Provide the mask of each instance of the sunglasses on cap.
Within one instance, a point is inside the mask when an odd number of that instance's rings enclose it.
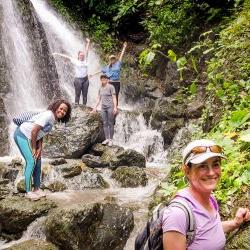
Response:
[[[222,147],[221,147],[217,145],[212,145],[214,146],[197,146],[192,149],[187,155],[184,159],[184,163],[188,159],[191,154],[194,154],[195,155],[204,153],[208,151],[209,148],[210,151],[208,152],[219,153],[223,153],[223,151]]]

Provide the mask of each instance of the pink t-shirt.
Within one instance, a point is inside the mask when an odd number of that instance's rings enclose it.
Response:
[[[210,200],[212,204],[215,209],[213,214],[209,213],[191,194],[187,189],[183,189],[177,193],[177,197],[174,199],[186,199],[189,203],[193,210],[196,225],[195,227],[196,231],[194,240],[191,245],[186,249],[191,250],[220,250],[224,248],[226,240],[222,225],[218,211],[218,206],[216,200],[211,196]],[[171,207],[165,209],[163,216],[163,226],[162,224],[163,233],[170,231],[175,231],[179,232],[185,236],[188,228],[186,216],[184,212],[181,208],[175,207]]]

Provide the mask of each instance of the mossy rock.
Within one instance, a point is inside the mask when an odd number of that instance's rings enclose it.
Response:
[[[137,167],[129,167],[123,166],[125,167],[120,167],[115,170],[112,174],[112,178],[113,178],[120,183],[122,187],[137,187],[141,185],[144,186],[146,186],[148,181],[145,171],[141,168]]]
[[[23,197],[13,196],[9,196],[4,199],[0,201],[0,220],[1,230],[7,234],[17,234],[22,232],[26,230],[28,225],[36,219],[47,214],[52,208],[56,207],[55,203],[51,201],[45,200],[47,199],[42,199],[38,201],[31,201]]]
[[[25,186],[25,180],[24,179],[20,180],[17,184],[17,188],[18,192],[22,193],[26,193]]]
[[[27,240],[29,241],[25,241],[18,244],[16,244],[6,249],[11,250],[45,250],[58,250],[58,248],[53,244],[52,243],[40,240]]]
[[[53,192],[57,192],[66,190],[67,188],[65,184],[61,182],[57,181],[56,181],[52,183],[47,186],[48,189]]]
[[[74,163],[70,165],[62,168],[61,170],[64,178],[70,178],[81,174],[82,170],[82,165],[79,163]]]

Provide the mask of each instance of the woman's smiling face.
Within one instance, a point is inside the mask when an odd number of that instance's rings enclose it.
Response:
[[[211,193],[216,187],[221,175],[221,162],[220,157],[213,157],[199,164],[192,164],[191,167],[187,167],[185,168],[185,172],[190,184],[190,186],[200,192],[207,193]]]

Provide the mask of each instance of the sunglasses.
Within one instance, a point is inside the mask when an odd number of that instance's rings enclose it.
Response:
[[[191,154],[195,154],[193,155],[204,153],[208,151],[209,148],[210,152],[217,153],[223,153],[223,151],[222,147],[221,147],[217,145],[212,145],[214,146],[197,146],[192,149],[189,154],[188,153],[186,157],[185,157],[184,161],[185,163],[187,159],[188,159]]]

